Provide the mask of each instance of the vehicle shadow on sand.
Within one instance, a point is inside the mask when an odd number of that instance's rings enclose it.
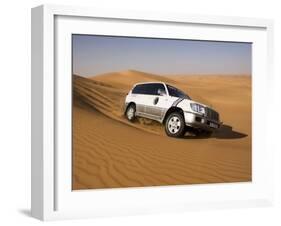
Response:
[[[238,139],[243,138],[248,136],[247,134],[241,133],[237,131],[234,131],[231,126],[227,125],[222,125],[218,130],[214,132],[210,135],[206,134],[201,134],[196,136],[192,134],[188,133],[185,134],[184,139],[206,139],[210,138],[223,139]]]

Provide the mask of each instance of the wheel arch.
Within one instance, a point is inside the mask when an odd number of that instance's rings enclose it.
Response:
[[[178,112],[182,114],[184,120],[185,120],[184,116],[184,112],[183,111],[180,107],[173,106],[169,108],[166,112],[164,117],[163,118],[162,122],[164,125],[169,115],[174,112]]]
[[[136,109],[136,103],[132,101],[130,102],[125,105],[124,113],[125,115],[129,106],[134,105]]]

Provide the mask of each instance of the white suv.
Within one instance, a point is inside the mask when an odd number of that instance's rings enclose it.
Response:
[[[221,123],[219,119],[219,114],[211,108],[203,104],[194,101],[186,94],[173,86],[160,82],[150,82],[148,83],[139,83],[134,85],[134,86],[127,95],[125,99],[125,115],[129,121],[133,121],[137,117],[142,117],[151,119],[159,122],[165,124],[165,130],[167,135],[173,137],[180,137],[184,135],[187,128],[191,128],[197,134],[205,133],[210,135],[212,132],[220,127]]]

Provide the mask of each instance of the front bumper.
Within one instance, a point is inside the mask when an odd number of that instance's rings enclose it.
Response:
[[[222,123],[222,122],[217,121],[206,117],[206,116],[192,112],[184,112],[185,123],[186,125],[196,129],[207,131],[213,131],[219,129]]]

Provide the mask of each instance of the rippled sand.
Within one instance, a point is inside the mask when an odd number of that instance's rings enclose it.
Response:
[[[247,181],[251,180],[251,76],[196,75],[184,76],[180,75],[166,76],[154,75],[131,70],[123,72],[113,73],[87,78],[73,75],[73,88],[74,92],[73,109],[73,189],[109,188],[189,184]],[[198,138],[190,134],[181,139],[170,138],[165,135],[164,128],[161,124],[147,119],[139,119],[134,123],[128,122],[123,115],[123,105],[125,96],[135,82],[163,81],[178,87],[190,95],[193,99],[212,106],[220,113],[224,126],[209,138],[202,137]]]

